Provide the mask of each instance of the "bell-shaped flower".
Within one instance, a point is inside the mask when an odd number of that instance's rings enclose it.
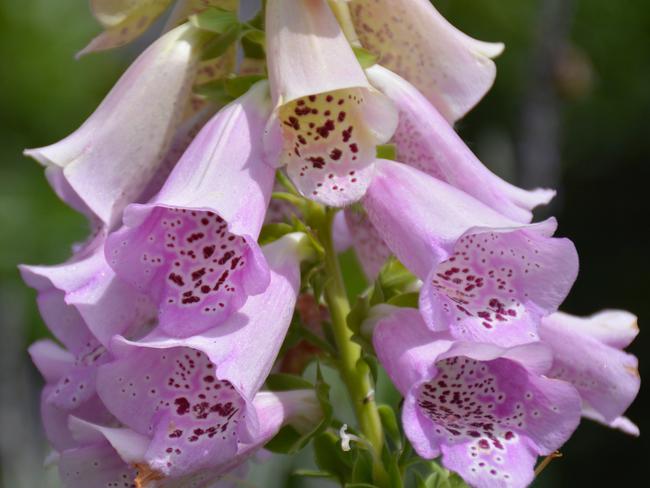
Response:
[[[584,416],[634,435],[639,435],[638,427],[622,416],[639,392],[640,384],[637,358],[623,351],[632,341],[638,332],[637,317],[627,311],[607,310],[588,317],[576,317],[559,311],[543,319],[539,331],[541,340],[553,350],[554,362],[548,376],[572,383],[578,391],[582,399]]]
[[[550,454],[560,447],[572,434],[580,421],[580,397],[571,384],[543,376],[551,366],[552,358],[549,349],[539,342],[507,348],[482,343],[454,341],[446,332],[433,333],[426,326],[416,310],[403,308],[380,320],[374,328],[373,342],[378,358],[404,399],[402,418],[404,430],[416,452],[426,460],[442,455],[442,465],[459,473],[469,485],[479,488],[491,488],[496,486],[525,487],[532,481],[536,456]]]
[[[124,226],[107,238],[106,257],[117,274],[140,290],[149,294],[158,305],[159,325],[166,333],[177,337],[195,334],[223,322],[243,305],[249,295],[259,294],[267,288],[269,281],[268,267],[257,243],[274,182],[274,169],[265,162],[261,141],[265,123],[270,111],[266,82],[260,82],[247,93],[224,108],[206,124],[183,155],[158,194],[146,204],[130,204],[123,215]]]
[[[454,122],[472,109],[491,87],[496,75],[496,67],[491,59],[503,52],[504,44],[482,42],[469,37],[448,23],[428,0],[351,0],[350,12],[360,40],[364,47],[379,57],[379,63],[397,73],[417,87],[449,122]]]
[[[20,265],[23,280],[37,291],[37,304],[43,320],[59,341],[76,354],[86,347],[87,340],[107,347],[112,336],[116,334],[125,334],[127,330],[140,326],[155,317],[155,308],[148,297],[117,276],[106,261],[103,235],[98,235],[63,264],[48,266]]]
[[[282,344],[292,318],[300,281],[299,258],[307,237],[302,234],[290,234],[263,248],[270,267],[270,282],[264,293],[249,298],[239,312],[232,315],[221,325],[187,338],[178,338],[166,335],[160,327],[136,343],[117,336],[113,342],[113,352],[118,359],[101,367],[98,373],[98,393],[109,410],[127,427],[148,438],[144,460],[149,469],[161,476],[174,478],[228,464],[237,454],[239,444],[254,442],[261,429],[260,419],[251,403],[270,371]]]
[[[497,344],[505,346],[529,342],[538,338],[537,327],[541,318],[556,311],[568,293],[577,275],[578,260],[575,248],[569,240],[551,237],[557,225],[554,219],[535,224],[522,224],[504,216],[458,189],[406,165],[380,159],[376,164],[376,174],[363,202],[371,222],[398,259],[424,283],[420,295],[420,310],[428,326],[433,330],[449,329],[455,338]]]
[[[533,208],[549,202],[556,193],[551,190],[539,189],[531,191],[521,189],[501,179],[484,166],[440,113],[414,86],[396,74],[376,64],[365,71],[374,86],[392,100],[399,112],[399,123],[392,140],[396,150],[397,160],[412,166],[465,192],[490,207],[513,220],[524,223],[530,222]]]
[[[236,454],[225,463],[211,468],[177,478],[166,478],[148,468],[145,462],[148,438],[130,429],[122,427],[110,427],[90,422],[71,416],[64,425],[69,432],[74,444],[59,453],[58,462],[60,476],[66,488],[81,488],[105,486],[154,486],[158,488],[198,488],[235,486],[228,483],[230,478],[236,479],[243,473],[244,463],[279,431],[283,425],[290,424],[299,430],[316,423],[321,417],[319,404],[312,390],[296,390],[283,392],[259,392],[250,404],[260,422],[260,428],[251,442],[238,444]]]
[[[386,142],[392,135],[397,124],[397,113],[389,100],[370,85],[326,0],[313,0],[297,2],[293,0],[269,0],[266,6],[267,61],[271,91],[275,105],[274,115],[270,122],[266,140],[269,153],[280,153],[279,162],[287,165],[287,172],[303,195],[319,202],[333,206],[343,206],[359,199],[365,192],[372,176],[372,167],[377,145]]]
[[[95,111],[80,128],[64,139],[48,147],[26,150],[25,154],[34,158],[55,173],[49,180],[58,182],[67,191],[58,193],[76,209],[81,203],[109,227],[117,222],[124,207],[138,198],[160,165],[175,131],[191,87],[204,33],[187,25],[183,25],[162,36],[138,57]]]

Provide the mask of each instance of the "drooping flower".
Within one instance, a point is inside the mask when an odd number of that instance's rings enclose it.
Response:
[[[300,234],[290,234],[263,248],[270,267],[270,282],[264,293],[249,298],[238,314],[232,315],[221,325],[184,339],[173,338],[158,328],[137,343],[117,336],[113,342],[113,352],[118,359],[102,366],[98,373],[98,393],[107,407],[124,425],[149,439],[144,459],[149,469],[165,477],[178,477],[228,464],[235,458],[239,444],[254,442],[260,431],[260,421],[251,403],[272,367],[291,321],[299,286],[300,275],[298,263],[305,236]]]
[[[204,33],[187,25],[183,25],[162,36],[138,57],[95,111],[80,128],[64,139],[48,147],[26,150],[25,154],[32,157],[47,167],[50,173],[60,173],[49,178],[66,188],[58,194],[78,210],[81,203],[105,224],[111,226],[117,222],[124,207],[138,198],[158,168],[176,129],[193,80],[200,47]]]
[[[584,416],[634,435],[639,435],[639,429],[631,422],[622,416],[639,392],[640,384],[637,358],[623,351],[632,341],[638,332],[637,317],[627,311],[607,310],[588,317],[576,317],[559,311],[543,319],[539,329],[541,340],[552,348],[554,357],[553,366],[547,375],[572,383],[578,391],[582,399]]]
[[[130,429],[122,427],[110,427],[85,421],[73,416],[68,419],[66,426],[74,440],[74,444],[60,452],[58,462],[60,476],[66,488],[83,488],[105,486],[126,487],[130,488],[154,486],[158,488],[201,488],[238,486],[230,478],[239,479],[246,461],[278,432],[283,425],[290,424],[300,430],[316,423],[320,418],[320,409],[313,390],[296,390],[283,392],[259,392],[250,404],[259,421],[259,428],[251,442],[238,444],[236,454],[226,462],[201,471],[174,478],[165,477],[147,467],[145,459],[149,438]]]
[[[328,205],[343,206],[359,199],[364,193],[371,179],[376,145],[386,142],[393,133],[397,123],[397,113],[388,100],[370,85],[350,46],[325,0],[311,0],[300,2],[289,0],[270,0],[266,7],[267,57],[270,86],[276,109],[266,138],[270,153],[280,153],[279,162],[287,165],[287,171],[299,190],[307,197]]]
[[[503,52],[504,44],[482,42],[469,37],[449,24],[436,10],[429,0],[351,0],[350,11],[360,40],[364,47],[379,57],[379,63],[397,73],[417,87],[448,121],[453,122],[465,115],[485,94],[493,84],[496,74],[496,67],[491,59]]]
[[[550,454],[567,440],[578,425],[580,417],[580,397],[569,383],[543,376],[551,366],[552,357],[549,349],[539,342],[507,348],[483,343],[454,341],[446,332],[433,333],[429,330],[416,310],[403,308],[380,320],[374,328],[373,343],[379,360],[404,398],[402,421],[406,434],[417,453],[425,459],[433,459],[442,454],[442,465],[459,473],[470,485],[478,488],[500,486],[525,487],[533,480],[533,469],[537,456]]]
[[[399,112],[399,124],[392,140],[395,146],[397,159],[457,188],[472,196],[481,202],[513,220],[524,223],[530,222],[533,208],[549,202],[556,192],[542,189],[527,191],[510,184],[494,174],[483,165],[440,113],[414,86],[382,66],[375,65],[366,70],[369,79],[374,86],[392,100]]]
[[[107,237],[106,258],[118,275],[152,297],[159,307],[159,325],[166,333],[176,336],[186,336],[205,330],[222,322],[241,307],[249,295],[261,293],[269,283],[268,269],[257,242],[273,185],[274,169],[265,162],[261,141],[264,125],[270,111],[266,83],[260,82],[246,94],[223,109],[206,124],[180,159],[159,193],[148,204],[131,204],[124,212],[124,227]]]
[[[406,165],[380,159],[376,164],[376,174],[363,202],[371,222],[398,259],[424,282],[420,295],[420,309],[427,324],[432,330],[449,330],[458,339],[492,343],[507,346],[529,342],[538,338],[537,326],[542,317],[555,312],[568,293],[577,275],[578,259],[574,246],[569,240],[551,237],[557,225],[553,218],[536,224],[523,224],[505,217],[462,191]]]

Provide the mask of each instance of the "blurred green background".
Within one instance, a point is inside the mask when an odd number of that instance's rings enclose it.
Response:
[[[479,39],[505,41],[507,50],[498,60],[498,77],[493,91],[457,128],[486,164],[510,180],[524,186],[544,185],[559,188],[558,198],[548,211],[559,217],[561,234],[574,240],[581,257],[581,274],[563,309],[576,314],[588,314],[602,308],[624,308],[639,314],[642,331],[650,311],[649,209],[647,190],[650,155],[650,4],[645,0],[438,0],[433,3],[457,26]],[[38,426],[39,377],[29,362],[25,349],[30,342],[47,334],[35,308],[35,293],[21,283],[15,265],[19,263],[57,263],[68,257],[70,245],[83,238],[87,230],[84,220],[57,200],[49,188],[39,166],[21,155],[22,149],[56,142],[81,124],[142,46],[138,44],[115,52],[92,55],[75,62],[73,55],[99,30],[84,0],[0,0],[0,381],[0,486],[23,488],[57,486],[55,473],[41,469],[47,451]],[[644,486],[650,449],[646,436],[636,439],[585,421],[563,450],[564,458],[553,462],[534,486]],[[627,414],[646,433],[650,427],[650,401],[645,388]],[[649,373],[645,363],[650,343],[643,332],[630,350],[641,358],[641,377]]]

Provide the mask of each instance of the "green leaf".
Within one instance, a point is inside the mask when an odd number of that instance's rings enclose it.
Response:
[[[262,30],[256,28],[252,28],[248,27],[242,37],[244,39],[254,44],[256,44],[264,48],[265,44],[265,32]]]
[[[391,453],[385,445],[382,454],[382,460],[385,468],[388,474],[390,480],[390,484],[391,488],[403,488],[403,484],[402,475],[398,463],[398,458]]]
[[[206,60],[216,58],[224,54],[231,45],[236,42],[239,37],[241,26],[237,23],[226,28],[224,32],[206,43],[201,60]]]
[[[265,448],[272,452],[284,454],[293,454],[302,448],[302,440],[303,436],[293,427],[290,424],[282,427],[279,431],[265,446]]]
[[[386,300],[388,300],[396,295],[408,292],[410,287],[412,287],[418,279],[410,272],[395,258],[391,257],[383,267],[379,274],[376,287],[381,289]]]
[[[227,78],[225,82],[225,88],[227,92],[233,99],[241,96],[247,92],[251,87],[253,85],[266,77],[259,75],[246,75],[231,78]]]
[[[194,87],[194,93],[203,97],[219,105],[226,104],[232,101],[234,99],[227,93],[225,86],[225,80],[217,80],[206,83]]]
[[[396,295],[390,298],[387,302],[388,304],[400,307],[418,308],[419,300],[419,292],[409,292]]]
[[[295,375],[280,373],[269,375],[266,381],[267,388],[272,391],[282,391],[306,389],[313,389],[314,385],[302,377]]]
[[[346,487],[355,486],[375,486],[371,484],[373,480],[373,463],[372,454],[366,449],[355,449],[356,457],[354,461],[350,481],[352,482],[345,485]]]
[[[395,412],[389,405],[383,404],[377,407],[382,424],[386,433],[393,442],[397,445],[401,444],[401,440],[402,438]]]
[[[361,47],[353,46],[353,50],[357,60],[363,69],[369,68],[370,67],[377,63],[378,57],[367,50]]]
[[[300,477],[321,478],[332,478],[331,474],[327,472],[314,470],[299,469],[292,472],[291,475]]]
[[[376,157],[379,159],[386,159],[395,161],[397,159],[396,152],[396,148],[394,144],[385,144],[383,145],[378,145],[376,148]]]
[[[337,478],[342,485],[350,478],[352,471],[352,457],[349,452],[345,452],[341,449],[340,442],[337,436],[330,432],[324,432],[314,438],[314,443],[315,460],[318,467],[322,470],[330,473]]]
[[[229,29],[236,25],[239,29],[239,23],[236,12],[231,11],[215,7],[210,7],[199,13],[189,17],[191,24],[198,28],[219,34],[223,34]]]
[[[294,231],[291,225],[284,223],[272,223],[272,224],[263,225],[258,242],[262,245],[268,244],[275,241],[285,235]]]

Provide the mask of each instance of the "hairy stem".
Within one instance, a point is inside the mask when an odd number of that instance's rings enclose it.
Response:
[[[350,311],[350,306],[333,242],[332,223],[335,211],[326,208],[321,216],[318,232],[325,250],[325,269],[327,276],[324,292],[325,299],[329,307],[333,332],[337,346],[339,356],[338,360],[340,373],[349,393],[361,431],[366,438],[373,446],[375,481],[382,486],[389,486],[388,477],[381,463],[381,456],[384,441],[383,430],[374,397],[373,385],[367,369],[359,365],[361,357],[361,347],[352,340],[352,333],[347,324],[347,317]]]

